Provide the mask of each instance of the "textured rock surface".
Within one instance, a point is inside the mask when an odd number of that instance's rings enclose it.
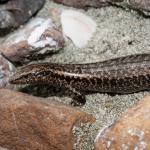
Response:
[[[24,63],[22,62],[27,62],[33,59],[38,59],[41,55],[42,57],[47,56],[48,53],[52,53],[56,52],[61,49],[64,45],[64,39],[61,31],[56,26],[52,21],[51,19],[38,18],[34,18],[27,24],[24,27],[17,30],[13,33],[5,40],[1,46],[1,50],[11,61],[15,62],[19,62]]]
[[[53,0],[56,2],[64,4],[68,6],[77,7],[81,8],[82,7],[100,7],[108,5],[108,3],[106,3],[110,0]]]
[[[109,150],[116,149],[114,150],[123,149],[128,149],[126,150],[135,149],[141,149],[139,150],[149,149],[150,147],[150,95],[148,98],[148,96],[143,99],[143,100],[139,102],[137,106],[134,107],[129,109],[121,118],[119,121],[109,127],[102,130],[97,137],[95,145],[95,150],[105,150],[105,149]]]
[[[148,0],[124,0],[123,2],[119,3],[113,2],[116,4],[124,7],[128,6],[127,7],[135,9],[141,12],[147,16],[149,16],[150,14],[150,1]]]
[[[129,3],[132,7],[139,9],[145,10],[146,11],[150,11],[150,1],[148,0],[130,0]]]
[[[35,150],[71,150],[73,147],[73,142],[74,144],[72,130],[74,126],[78,125],[82,122],[83,123],[93,122],[96,120],[92,116],[78,110],[69,106],[62,105],[62,104],[51,101],[46,101],[42,98],[39,98],[16,92],[8,90],[1,89],[0,92],[0,122],[1,120],[0,127],[0,147],[9,149],[14,150],[28,150],[26,149]]]
[[[59,3],[65,4],[65,5],[69,6],[82,8],[87,7],[100,7],[107,6],[112,4],[116,4],[118,5],[132,7],[130,8],[136,9],[143,12],[144,13],[148,15],[145,11],[149,12],[150,10],[150,1],[148,0],[53,0]]]
[[[43,5],[45,1],[46,0],[20,0],[9,0],[5,2],[0,2],[0,33],[3,35],[5,30],[7,32],[9,29],[17,27],[25,22],[40,9]]]
[[[0,53],[0,89],[3,88],[4,88],[12,89],[16,86],[9,84],[9,78],[15,71],[16,70],[12,63],[10,62]]]

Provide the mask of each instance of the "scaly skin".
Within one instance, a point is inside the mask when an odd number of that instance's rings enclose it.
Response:
[[[87,64],[58,64],[44,63],[28,65],[19,69],[10,79],[10,83],[15,84],[40,84],[44,83],[49,84],[55,86],[62,87],[66,90],[66,94],[70,96],[76,101],[73,102],[77,104],[81,103],[81,104],[85,103],[85,98],[84,94],[88,92],[95,92],[118,93],[123,94],[128,93],[132,93],[144,90],[150,90],[150,54],[138,54],[112,59],[106,61]]]

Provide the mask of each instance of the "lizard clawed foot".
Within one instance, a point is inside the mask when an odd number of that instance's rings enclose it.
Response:
[[[78,100],[74,100],[72,101],[71,102],[72,107],[73,106],[77,106],[82,107],[85,103],[86,101],[84,99],[84,102],[80,100],[76,101]]]
[[[83,106],[86,102],[85,96],[78,91],[74,88],[70,87],[66,87],[66,89],[65,93],[73,99],[73,101],[71,103],[72,106]]]

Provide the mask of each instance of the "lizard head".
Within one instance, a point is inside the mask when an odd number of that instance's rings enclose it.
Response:
[[[51,74],[51,69],[48,69],[48,66],[45,64],[39,65],[41,64],[30,64],[32,65],[28,65],[20,68],[10,77],[9,82],[12,84],[34,84],[42,82],[42,79],[47,76]]]

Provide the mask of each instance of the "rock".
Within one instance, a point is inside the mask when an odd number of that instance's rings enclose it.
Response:
[[[64,4],[65,5],[79,8],[90,7],[101,7],[109,5],[109,3],[107,3],[111,0],[54,0],[55,2]]]
[[[35,18],[32,20],[26,25],[13,33],[2,43],[1,50],[12,62],[21,63],[19,62],[23,63],[28,62],[33,59],[37,59],[42,56],[47,56],[48,53],[52,53],[56,52],[61,48],[63,48],[64,44],[64,39],[62,33],[56,26],[52,21],[51,19]]]
[[[147,97],[146,97],[135,106],[132,108],[131,108],[122,116],[120,120],[111,125],[111,126],[100,131],[95,141],[95,150],[120,150],[118,149],[127,150],[133,150],[131,149],[138,150],[145,150],[150,148],[150,96],[149,96]]]
[[[124,2],[120,4],[117,5],[128,6],[129,7],[137,10],[148,16],[150,15],[150,1],[148,0],[131,0],[127,1],[129,0],[124,0]]]
[[[143,14],[145,15],[143,16],[150,16],[150,1],[148,0],[119,0],[121,1],[114,0],[110,0],[109,4],[111,5],[112,4],[118,6],[131,8],[138,11],[139,12]]]
[[[12,63],[7,60],[0,52],[0,90],[2,88],[6,88],[11,89],[15,88],[15,86],[9,83],[9,77],[12,76],[12,75],[15,71],[16,70]]]
[[[96,30],[96,22],[90,17],[79,11],[71,10],[63,10],[61,14],[61,22],[64,35],[65,35],[71,39],[75,45],[76,47],[81,48],[85,47],[92,37]]]
[[[98,8],[111,5],[113,4],[114,5],[118,5],[120,6],[132,8],[137,10],[140,11],[146,15],[150,15],[150,1],[148,0],[53,0],[59,3],[61,3],[65,5],[79,8],[93,7]]]
[[[74,126],[78,125],[82,122],[83,123],[92,123],[96,120],[92,116],[85,113],[75,108],[59,103],[53,102],[53,100],[49,101],[42,98],[35,97],[25,94],[9,90],[1,89],[0,92],[0,121],[1,119],[0,128],[0,147],[13,150],[28,150],[26,149],[33,150],[72,150],[74,142],[73,139],[73,135],[72,130]]]
[[[148,0],[130,0],[129,3],[131,6],[137,9],[141,10],[150,11],[150,1]]]
[[[7,32],[13,28],[15,28],[24,23],[40,9],[43,5],[45,1],[46,0],[20,0],[8,0],[6,1],[1,1],[0,4],[0,34],[3,35],[5,31]]]

